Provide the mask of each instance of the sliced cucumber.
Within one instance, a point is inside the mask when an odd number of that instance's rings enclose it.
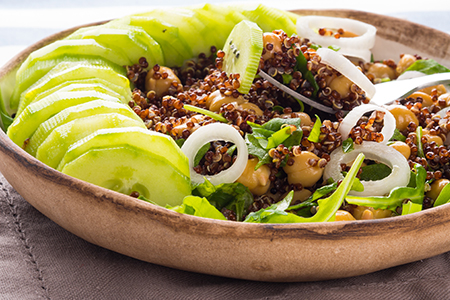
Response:
[[[119,96],[118,98],[124,103],[128,103],[132,97],[131,90],[122,86],[117,85],[112,83],[111,82],[101,78],[87,78],[89,79],[72,80],[64,82],[47,90],[41,92],[36,95],[32,100],[33,103],[57,91],[71,91],[80,89],[80,87],[88,85],[98,86],[101,88],[108,89],[118,94]]]
[[[166,66],[170,67],[181,66],[184,61],[193,57],[192,51],[188,44],[180,34],[179,32],[179,28],[173,25],[154,17],[138,16],[129,16],[116,20],[119,22],[142,28],[160,44],[165,60]]]
[[[129,81],[124,74],[125,73],[124,69],[110,64],[100,59],[95,60],[68,62],[61,62],[48,72],[47,74],[21,94],[17,115],[18,117],[28,104],[31,103],[36,95],[42,92],[52,88],[66,81],[73,80],[95,78],[101,78],[128,89],[130,89]]]
[[[227,74],[240,74],[239,80],[240,84],[238,91],[243,94],[248,94],[258,69],[263,49],[263,32],[255,23],[246,20],[242,21],[234,27],[223,47],[223,51],[225,52],[224,64],[223,68]]]
[[[82,59],[87,56],[91,56],[100,57],[117,65],[121,66],[134,64],[121,51],[114,51],[101,45],[92,39],[86,39],[82,40],[59,40],[31,53],[19,69],[16,76],[16,88],[19,94],[39,79],[52,68],[53,68],[60,57],[67,61],[68,57],[73,56],[73,60]]]
[[[110,101],[98,100],[95,100],[66,108],[39,125],[39,126],[26,145],[25,150],[32,155],[35,156],[38,148],[51,133],[55,129],[75,119],[80,119],[91,116],[110,113],[120,114],[134,120],[139,123],[142,128],[146,128],[141,118],[127,105]],[[83,130],[88,131],[89,127]]]
[[[288,15],[286,12],[268,7],[260,3],[256,8],[252,9],[245,9],[241,11],[243,15],[247,17],[251,21],[257,23],[259,27],[261,27],[264,32],[271,32],[274,30],[283,29],[289,36],[296,33],[296,28],[295,24],[291,18],[291,15]]]
[[[125,115],[119,109],[106,111],[104,108],[105,113],[100,113],[102,109],[97,109],[97,114],[87,116],[80,114],[79,118],[74,119],[70,119],[75,113],[65,119],[59,123],[57,119],[56,122],[46,123],[60,114],[58,114],[42,124],[49,129],[48,135],[36,136],[36,143],[32,146],[37,146],[35,154],[36,158],[42,162],[53,168],[57,168],[59,164],[69,148],[75,143],[96,131],[100,129],[127,127],[134,127],[146,129],[145,125],[143,124],[142,120],[138,120],[132,116]],[[31,141],[36,134],[41,134],[37,131],[30,140]],[[123,104],[117,103],[117,105],[124,106]],[[60,113],[64,113],[67,109]]]
[[[171,8],[170,10],[164,9],[157,9],[141,14],[136,14],[139,16],[153,17],[167,23],[171,24],[179,29],[180,34],[192,50],[193,55],[196,56],[201,53],[210,54],[210,48],[213,44],[210,39],[202,35],[207,30],[211,30],[207,34],[208,36],[214,33],[211,29],[207,29],[203,23],[197,18],[195,13],[193,10],[185,8]],[[221,47],[216,45],[214,46]]]
[[[149,35],[142,29],[135,26],[132,26],[115,22],[111,22],[103,25],[84,28],[75,32],[65,39],[94,39],[100,44],[119,52],[125,53],[133,64],[139,62],[140,57],[145,57],[150,65],[158,64],[163,65],[165,64],[164,57],[159,44]]]
[[[100,99],[120,103],[120,100],[105,94],[93,91],[79,91],[75,92],[66,92],[54,93],[49,96],[27,106],[19,116],[15,118],[13,122],[8,129],[7,134],[13,142],[22,147],[24,146],[27,140],[33,134],[40,124],[59,112],[68,107],[91,101]]]
[[[181,173],[188,177],[190,173],[189,170],[188,159],[170,136],[140,128],[135,127],[131,128],[122,128],[99,130],[79,141],[71,147],[64,157],[57,169],[62,170],[63,166],[71,161],[83,153],[93,148],[114,147],[124,145],[129,145],[149,152],[157,156],[166,157],[170,160],[170,163],[178,168]]]
[[[159,205],[164,206],[168,205],[173,206],[180,205],[184,197],[191,193],[189,177],[179,172],[177,168],[173,166],[167,158],[155,155],[140,148],[136,148],[128,145],[116,147],[95,148],[83,153],[75,159],[63,167],[61,171],[66,174],[102,187],[120,192],[128,195],[135,191]]]

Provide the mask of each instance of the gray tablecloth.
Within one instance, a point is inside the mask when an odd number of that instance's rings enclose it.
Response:
[[[91,244],[66,231],[40,213],[29,204],[0,175],[0,299],[328,299],[450,299],[450,252],[428,259],[362,276],[330,281],[302,283],[277,283],[255,282],[199,274],[176,270],[136,260]]]

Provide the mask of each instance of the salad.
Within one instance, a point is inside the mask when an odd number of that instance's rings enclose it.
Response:
[[[13,94],[2,108],[2,123],[9,137],[26,151],[48,165],[64,173],[181,213],[223,220],[262,223],[290,223],[374,219],[405,215],[447,203],[450,198],[450,176],[448,143],[450,95],[444,85],[428,87],[385,106],[371,104],[376,85],[389,81],[450,71],[435,61],[410,52],[384,61],[375,61],[371,54],[376,34],[375,26],[352,20],[313,16],[299,16],[260,5],[252,9],[241,7],[236,9],[207,5],[199,8],[189,8],[172,11],[155,11],[121,18],[102,25],[79,29],[63,40],[55,42],[31,54],[18,70]],[[223,23],[219,31],[211,32],[218,21]]]

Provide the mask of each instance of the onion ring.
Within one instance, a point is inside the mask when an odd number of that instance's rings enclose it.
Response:
[[[382,111],[385,113],[384,118],[384,125],[380,133],[383,135],[383,141],[379,144],[387,144],[387,143],[394,133],[396,126],[396,120],[392,113],[383,107],[371,104],[363,104],[352,109],[345,117],[342,121],[339,127],[339,131],[341,134],[343,140],[346,140],[349,136],[351,130],[357,123],[360,118],[366,113],[372,111]]]
[[[369,24],[355,20],[341,18],[321,16],[304,16],[297,19],[297,33],[300,37],[307,38],[323,47],[336,46],[340,47],[339,53],[348,56],[361,58],[368,62],[371,57],[371,53],[370,49],[374,47],[376,35],[376,28]],[[337,39],[333,36],[323,36],[317,33],[319,28],[325,28],[343,28],[348,31],[352,32],[359,36],[355,37],[341,37]]]
[[[330,160],[327,164],[324,171],[324,179],[332,178],[335,182],[341,180],[345,177],[341,174],[341,164],[347,164],[351,162],[357,157],[359,153],[363,153],[366,159],[374,160],[388,165],[392,170],[390,175],[381,180],[373,181],[361,181],[364,187],[364,191],[360,192],[352,191],[349,192],[350,195],[361,196],[382,196],[388,194],[393,188],[406,186],[409,182],[411,173],[409,165],[405,157],[398,151],[391,147],[374,142],[364,142],[360,145],[354,145],[354,150],[348,153],[344,153],[341,146],[333,151],[330,156]]]
[[[346,77],[364,91],[369,99],[373,98],[376,91],[375,87],[372,83],[352,62],[342,55],[330,49],[324,48],[319,48],[316,53],[320,56],[321,62],[328,65]]]
[[[201,127],[192,133],[183,145],[181,149],[188,158],[191,177],[191,181],[195,183],[203,183],[205,178],[209,180],[212,184],[217,185],[223,183],[231,183],[236,181],[242,174],[246,166],[248,158],[248,151],[244,140],[237,130],[233,127],[229,125],[221,123],[213,123]],[[215,175],[201,175],[194,171],[194,160],[197,153],[200,148],[207,143],[220,140],[221,141],[231,142],[235,144],[237,148],[238,154],[237,158],[230,168],[222,171]]]

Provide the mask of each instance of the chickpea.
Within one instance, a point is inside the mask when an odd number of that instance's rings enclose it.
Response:
[[[283,114],[279,117],[284,118],[293,118],[291,117],[300,118],[301,120],[301,126],[310,126],[312,125],[312,121],[309,115],[303,112],[293,112],[295,113],[287,114]]]
[[[438,197],[443,188],[449,183],[450,183],[450,180],[441,178],[435,181],[431,184],[431,188],[430,191],[427,192],[426,195],[434,200],[436,200]]]
[[[352,86],[353,82],[351,81],[346,77],[342,75],[340,75],[330,81],[329,86],[332,90],[334,90],[340,94],[341,98],[345,98],[349,95],[351,86]]]
[[[263,115],[263,111],[255,104],[247,101],[240,104],[238,105],[245,110],[249,111],[252,110],[256,115],[261,116]]]
[[[291,184],[302,184],[303,187],[310,187],[314,185],[323,175],[324,169],[320,167],[316,164],[315,166],[311,166],[310,163],[312,161],[318,161],[319,157],[313,153],[308,151],[301,151],[299,154],[293,157],[294,163],[292,166],[286,165],[284,169],[288,176],[288,182]]]
[[[411,153],[411,149],[410,148],[405,142],[400,141],[396,141],[388,146],[392,147],[401,153],[406,159],[408,159]]]
[[[396,70],[397,74],[399,75],[401,74],[410,66],[416,61],[416,57],[412,55],[408,54],[404,54],[400,59],[397,65]]]
[[[407,108],[401,105],[393,105],[391,106],[387,106],[386,108],[392,113],[396,120],[396,128],[400,130],[401,131],[405,130],[411,122],[416,123],[414,124],[419,125],[419,122],[415,114]]]
[[[385,64],[381,63],[375,63],[370,66],[368,70],[368,74],[372,74],[375,78],[384,78],[395,79],[396,77],[395,69],[392,68]]]
[[[424,88],[418,91],[431,95],[433,89],[436,89],[437,91],[437,96],[439,96],[446,93],[447,91],[444,85],[440,84],[438,85],[436,85]]]
[[[352,215],[358,220],[377,219],[385,218],[393,216],[392,215],[392,211],[387,209],[375,209],[371,207],[361,206],[357,206],[351,210]]]
[[[147,91],[155,91],[156,97],[161,97],[166,94],[171,86],[175,84],[177,85],[182,83],[179,79],[170,68],[164,67],[161,66],[158,72],[163,76],[159,79],[154,79],[155,71],[152,69],[148,72],[145,81],[145,87]],[[167,77],[165,78],[164,74],[167,74]]]
[[[242,96],[237,97],[239,98],[235,98],[232,96],[226,96],[222,94],[219,90],[216,90],[208,96],[208,98],[206,101],[206,105],[209,110],[215,112],[219,112],[222,105],[226,103],[231,103],[236,102],[238,105],[244,102],[244,100]]]
[[[263,165],[255,171],[255,168],[258,162],[258,158],[252,158],[248,160],[248,161],[245,169],[241,176],[236,180],[247,187],[248,187],[251,192],[255,195],[259,196],[265,194],[269,189],[271,183],[269,179],[270,173],[270,169],[267,165]]]
[[[352,221],[356,220],[348,211],[342,210],[337,210],[335,217],[335,221]]]
[[[441,137],[437,135],[431,135],[429,130],[425,129],[423,129],[422,132],[422,136],[426,138],[429,144],[430,143],[434,141],[438,146],[442,146],[443,145],[443,141]]]
[[[432,99],[430,95],[426,93],[418,91],[416,92],[407,97],[409,98],[418,99],[416,98],[421,97],[423,100],[422,105],[425,107],[429,107],[434,104]]]
[[[300,190],[294,191],[293,200],[292,198],[291,204],[292,204],[305,201],[306,200],[312,195],[312,192],[307,189],[302,189]]]
[[[450,106],[450,93],[445,93],[441,94],[438,98],[438,100],[444,100],[446,104],[446,106]]]
[[[263,44],[266,51],[265,52],[262,57],[265,61],[273,57],[275,52],[280,52],[281,50],[281,40],[280,36],[274,33],[267,32],[263,34]],[[273,46],[271,50],[268,49],[267,44],[269,44],[269,43]]]

